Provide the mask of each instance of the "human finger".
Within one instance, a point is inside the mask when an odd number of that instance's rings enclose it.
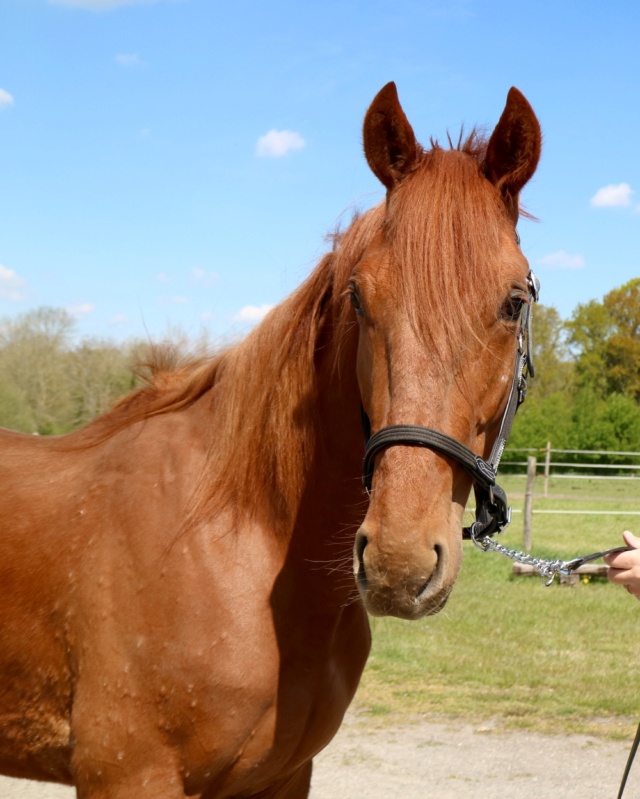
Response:
[[[614,553],[604,556],[604,561],[609,567],[617,569],[633,569],[636,565],[640,567],[640,550],[633,550]]]
[[[629,531],[623,532],[623,538],[628,546],[634,547],[633,550],[618,552],[614,552],[608,555],[604,556],[604,562],[611,567],[620,568],[632,568],[637,562],[640,567],[640,539]]]
[[[620,568],[610,567],[607,574],[607,577],[610,582],[620,585],[630,585],[634,578],[630,570]]]

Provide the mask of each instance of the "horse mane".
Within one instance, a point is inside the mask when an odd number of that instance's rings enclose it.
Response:
[[[382,221],[379,207],[355,218],[347,230],[335,235],[333,249],[323,256],[307,280],[252,330],[246,338],[213,355],[181,358],[163,346],[154,347],[141,368],[143,385],[116,403],[111,409],[82,428],[52,441],[53,446],[66,451],[83,450],[98,446],[128,428],[158,416],[183,411],[201,400],[211,403],[212,420],[207,460],[209,468],[192,501],[200,518],[212,504],[250,506],[268,491],[276,518],[286,518],[302,488],[307,463],[315,445],[312,423],[317,389],[314,356],[324,325],[340,327],[341,308],[349,306],[343,300],[354,261],[359,258]],[[345,318],[343,325],[348,330],[354,323]],[[246,495],[241,495],[240,485],[245,487]]]
[[[356,324],[346,296],[349,275],[382,225],[400,266],[391,277],[400,303],[407,309],[412,324],[426,343],[446,340],[452,348],[463,345],[474,325],[473,314],[487,283],[486,263],[498,249],[500,214],[507,214],[481,174],[485,143],[475,132],[446,151],[433,141],[431,149],[423,152],[419,168],[392,193],[389,200],[356,217],[345,230],[332,236],[333,249],[323,256],[307,280],[276,308],[243,340],[207,359],[193,359],[168,369],[157,358],[151,361],[148,382],[89,425],[65,437],[70,447],[92,447],[140,421],[188,408],[201,399],[211,402],[212,422],[206,472],[195,492],[193,505],[200,519],[222,507],[263,508],[265,494],[270,496],[274,519],[288,519],[303,489],[306,471],[316,445],[314,418],[318,390],[314,358],[322,330],[329,324],[338,365],[342,343]]]

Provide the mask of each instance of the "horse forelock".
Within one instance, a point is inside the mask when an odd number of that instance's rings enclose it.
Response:
[[[481,139],[474,135],[456,149],[445,150],[436,145],[424,155],[421,165],[390,197],[387,218],[387,237],[397,267],[391,274],[395,290],[421,340],[427,345],[457,351],[481,330],[488,297],[500,295],[511,278],[500,269],[501,235],[510,221],[497,193],[482,174],[484,147]]]

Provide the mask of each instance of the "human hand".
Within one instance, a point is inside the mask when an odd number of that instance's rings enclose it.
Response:
[[[609,566],[608,578],[611,583],[623,585],[630,594],[640,600],[640,538],[625,530],[623,537],[627,545],[634,549],[605,556],[604,560]]]

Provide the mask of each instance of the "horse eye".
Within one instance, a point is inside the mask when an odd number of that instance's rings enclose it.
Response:
[[[349,298],[352,305],[357,315],[363,314],[364,310],[357,292],[353,286],[349,286]]]
[[[511,295],[503,304],[500,311],[500,317],[507,321],[516,321],[519,317],[522,311],[525,300],[523,297],[516,295]]]

